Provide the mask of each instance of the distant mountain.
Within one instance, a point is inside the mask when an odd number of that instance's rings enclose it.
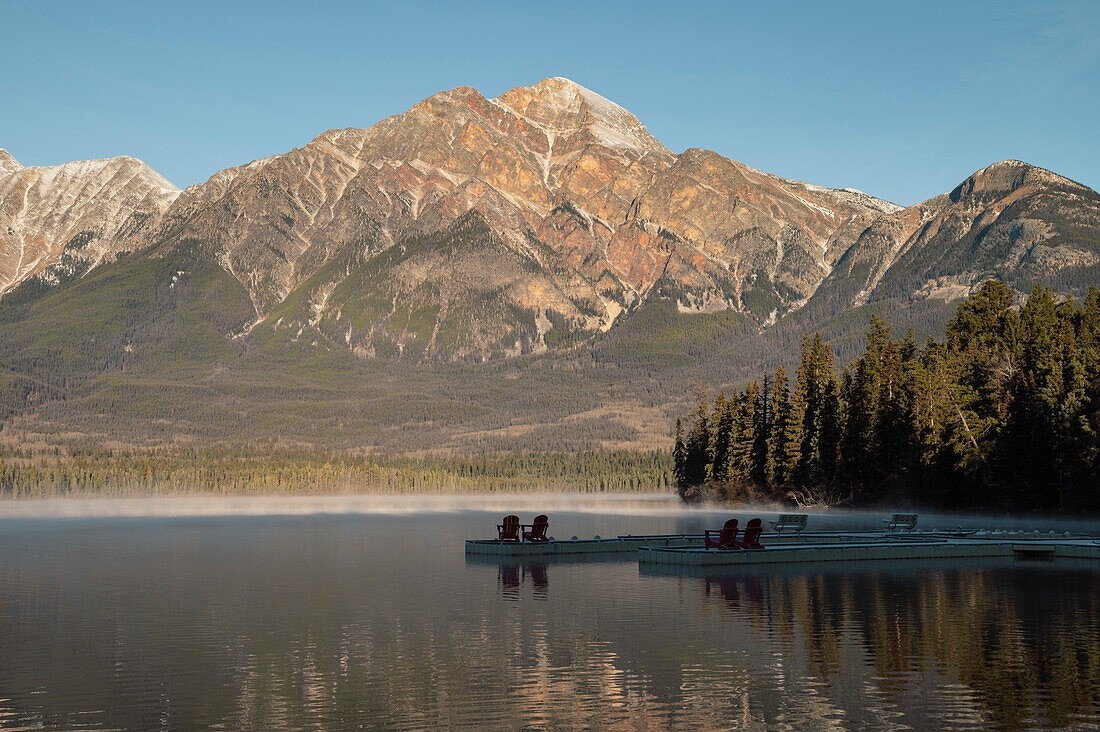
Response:
[[[202,434],[211,439],[267,437],[391,449],[628,446],[666,444],[668,422],[693,374],[706,383],[727,384],[796,359],[802,332],[819,330],[834,343],[841,363],[854,354],[871,311],[921,336],[939,334],[956,301],[993,276],[1025,295],[1038,281],[1078,297],[1100,281],[1100,195],[1085,186],[1016,160],[988,165],[945,194],[906,209],[851,189],[831,189],[776,177],[702,149],[671,153],[628,111],[569,80],[553,78],[489,99],[467,86],[440,93],[367,129],[330,130],[291,152],[227,169],[182,192],[132,157],[28,169],[0,150],[0,416],[94,434],[123,430],[129,440]]]
[[[1089,285],[1100,285],[1100,196],[1095,191],[1052,172],[1013,160],[992,164],[972,175],[951,191],[914,206],[879,217],[848,250],[814,296],[821,315],[872,302],[899,298],[960,300],[988,279],[1002,279],[1024,294],[1040,283],[1070,294],[1084,295]]]
[[[179,193],[178,189],[142,162],[130,157],[75,162],[46,167],[23,167],[7,151],[0,149],[0,295],[32,277],[41,277],[46,282],[55,284],[83,273],[103,261],[131,248],[142,230],[156,223]]]

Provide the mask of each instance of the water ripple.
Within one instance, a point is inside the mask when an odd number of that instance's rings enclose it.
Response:
[[[0,729],[463,729],[999,729],[1100,728],[1100,574],[1091,565],[1002,561],[944,562],[913,569],[891,564],[651,577],[629,561],[465,563],[460,540],[493,524],[494,515],[467,514],[333,516],[44,525],[0,535]],[[646,515],[619,519],[621,532],[654,533],[682,528],[679,517]],[[579,514],[555,517],[573,533],[609,533],[607,516]]]

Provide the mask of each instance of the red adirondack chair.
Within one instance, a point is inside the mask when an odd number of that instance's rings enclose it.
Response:
[[[520,521],[518,515],[508,515],[503,518],[502,523],[497,525],[499,541],[516,542],[520,542]]]
[[[530,531],[523,531],[523,540],[533,542],[543,542],[548,541],[546,534],[548,527],[548,517],[545,515],[537,515],[534,519],[532,524],[528,525]]]
[[[738,519],[728,519],[721,530],[705,530],[705,534],[704,539],[706,548],[714,548],[726,550],[739,548],[737,539],[738,529]],[[711,539],[712,534],[717,538]]]
[[[764,548],[758,541],[762,531],[762,520],[758,518],[754,518],[746,525],[742,540],[737,542],[738,548],[751,549]]]

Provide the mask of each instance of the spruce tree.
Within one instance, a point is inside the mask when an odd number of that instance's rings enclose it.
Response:
[[[828,370],[822,393],[821,424],[819,442],[821,481],[826,484],[834,484],[838,467],[842,424],[842,409],[839,392],[839,386],[832,368],[831,354],[828,354]]]
[[[755,485],[761,488],[766,488],[768,481],[768,439],[774,419],[772,413],[773,408],[771,398],[769,376],[765,374],[763,380],[763,386],[759,389],[756,399],[756,406],[753,416],[753,438],[750,457],[750,478]]]
[[[807,333],[803,338],[800,363],[796,373],[795,387],[791,399],[791,420],[794,434],[786,446],[792,451],[786,456],[784,470],[792,487],[801,488],[809,487],[810,456],[816,454],[817,446],[814,426],[815,416],[812,405],[814,387],[814,377],[811,359],[812,341]]]
[[[781,365],[775,373],[772,397],[772,407],[774,416],[767,440],[767,479],[769,483],[779,486],[783,485],[787,478],[788,466],[786,460],[788,452],[787,439],[794,439],[790,429],[791,413],[790,395],[788,381],[784,370]]]
[[[712,480],[719,483],[727,481],[728,475],[729,463],[733,437],[734,407],[726,398],[723,390],[715,400],[712,411],[712,432],[710,442],[711,456],[710,460]]]
[[[681,418],[677,418],[675,426],[675,433],[673,455],[673,474],[677,490],[681,497],[684,495],[683,491],[688,485],[686,478],[686,448],[683,440],[684,432]]]
[[[906,472],[907,452],[912,442],[912,435],[909,430],[909,395],[901,350],[893,340],[887,342],[882,355],[879,384],[878,408],[875,420],[876,448],[871,474],[880,486],[899,477],[901,473]]]
[[[842,471],[845,479],[865,489],[875,481],[882,458],[879,447],[879,420],[884,387],[882,376],[884,357],[892,344],[889,335],[889,327],[879,318],[873,315],[865,339],[865,352],[856,362],[851,370],[851,380],[844,394],[847,410],[841,446],[843,456]]]
[[[688,434],[685,447],[685,468],[684,473],[685,483],[689,486],[701,486],[707,481],[710,463],[710,427],[707,402],[704,394],[700,389],[697,406],[692,427]]]
[[[834,425],[829,422],[839,410],[831,352],[823,343],[819,334],[815,334],[810,344],[807,360],[800,369],[800,382],[804,381],[806,403],[803,424],[802,449],[797,473],[800,484],[808,488],[822,487],[830,477],[824,470],[832,467],[833,445],[822,441],[823,436],[829,441],[835,440]],[[827,464],[823,464],[823,455]]]
[[[752,452],[755,441],[755,432],[758,389],[756,382],[750,382],[738,398],[737,414],[735,420],[734,437],[730,460],[729,479],[737,484],[746,485],[752,481]]]
[[[999,428],[1003,425],[1009,400],[1009,385],[1021,357],[1019,316],[1012,308],[1014,292],[1003,283],[990,280],[961,304],[947,327],[947,359],[949,388],[944,390],[954,414],[945,437],[955,455],[953,470],[967,477],[973,491],[967,501],[981,502],[995,498],[990,493],[990,453],[995,444]]]

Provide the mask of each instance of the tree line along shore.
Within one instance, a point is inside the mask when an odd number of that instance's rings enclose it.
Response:
[[[1076,303],[1038,285],[1024,303],[1005,284],[990,280],[959,305],[942,339],[918,343],[911,333],[897,339],[886,322],[872,315],[862,354],[838,373],[831,346],[818,335],[804,337],[800,361],[790,376],[782,367],[737,391],[710,396],[697,384],[695,412],[676,423],[673,451],[587,450],[503,451],[483,454],[365,455],[320,448],[213,446],[106,449],[91,444],[39,447],[0,446],[0,498],[193,494],[304,494],[564,491],[593,492],[677,492],[685,501],[757,502],[828,506],[909,505],[953,510],[1100,511],[1100,289]]]
[[[314,495],[359,493],[388,494],[549,491],[554,492],[672,492],[671,460],[667,451],[633,452],[627,451],[541,452],[462,456],[359,456],[333,451],[266,448],[247,451],[237,448],[166,448],[140,452],[84,450],[70,452],[57,447],[46,452],[15,449],[0,450],[0,498],[53,498],[73,496],[128,496],[198,494]]]
[[[792,380],[782,368],[732,394],[719,393],[711,402],[698,387],[695,414],[676,422],[673,471],[679,494],[687,501],[714,499],[731,502],[778,500],[801,505],[918,505],[957,510],[1012,510],[1053,512],[1100,511],[1100,290],[1094,287],[1081,304],[1038,285],[1021,306],[1009,287],[991,279],[961,303],[946,329],[945,339],[918,344],[911,334],[896,340],[887,322],[872,315],[863,354],[837,374],[830,347],[818,335],[804,337],[800,362]]]

